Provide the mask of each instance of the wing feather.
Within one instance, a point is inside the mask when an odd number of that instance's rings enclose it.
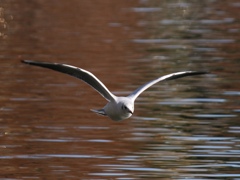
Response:
[[[36,66],[38,66],[50,69],[67,74],[82,80],[86,83],[88,84],[98,92],[106,99],[109,101],[114,100],[115,98],[115,97],[100,80],[94,75],[90,72],[80,68],[73,66],[65,64],[54,63],[40,62],[28,60],[22,60],[22,62],[28,64]]]
[[[160,77],[145,84],[141,86],[130,94],[128,97],[133,99],[134,100],[144,91],[151,86],[161,81],[171,80],[181,78],[187,76],[199,75],[203,74],[207,74],[207,72],[199,71],[185,71],[183,72],[179,72],[170,74]]]

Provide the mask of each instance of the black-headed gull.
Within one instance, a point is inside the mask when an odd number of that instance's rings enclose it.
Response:
[[[73,66],[65,64],[53,63],[44,62],[40,62],[28,60],[22,60],[22,62],[28,64],[42,67],[47,68],[64,73],[71,75],[82,80],[88,84],[104,97],[108,102],[102,109],[94,110],[90,110],[94,112],[101,115],[107,116],[113,120],[118,121],[126,119],[132,116],[134,109],[134,103],[137,97],[144,91],[151,86],[161,81],[170,80],[188,76],[205,74],[208,72],[198,71],[188,71],[178,72],[166,75],[153,80],[141,86],[130,94],[129,96],[125,97],[120,97],[116,96],[110,92],[106,86],[94,75],[90,72],[86,70]]]

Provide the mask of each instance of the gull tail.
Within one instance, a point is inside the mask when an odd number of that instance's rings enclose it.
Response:
[[[104,110],[105,109],[94,110],[96,109],[90,109],[91,111],[100,115],[107,116],[107,115]]]

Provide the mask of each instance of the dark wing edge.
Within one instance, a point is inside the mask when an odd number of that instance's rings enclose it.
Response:
[[[205,71],[186,71],[182,72],[174,73],[167,75],[163,76],[162,79],[163,78],[161,81],[170,80],[176,79],[188,76],[198,75],[209,74],[209,72]],[[165,77],[164,79],[163,77]]]
[[[115,97],[100,80],[94,75],[90,72],[80,68],[73,66],[65,64],[55,63],[42,62],[27,60],[21,60],[22,63],[38,66],[54,70],[60,72],[64,73],[82,80],[93,88],[98,92],[106,99],[109,101],[114,100]]]

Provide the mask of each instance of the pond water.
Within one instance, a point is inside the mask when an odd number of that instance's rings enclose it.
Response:
[[[112,1],[108,0],[68,1],[54,1],[38,0],[32,1],[2,0],[0,6],[0,58],[1,62],[0,117],[0,179],[5,180],[32,179],[175,179],[199,179],[240,179],[240,85],[239,81],[240,73],[240,26],[239,22],[240,0],[223,1],[219,0],[178,0],[166,1],[154,0]],[[99,116],[88,110],[92,108],[102,108],[107,102],[90,87],[78,79],[53,71],[20,63],[20,59],[65,63],[87,69],[96,75],[115,95],[127,95],[145,82],[169,73],[188,70],[210,71],[208,75],[194,76],[157,84],[146,91],[137,99],[134,116],[121,122],[115,122],[106,117]]]

